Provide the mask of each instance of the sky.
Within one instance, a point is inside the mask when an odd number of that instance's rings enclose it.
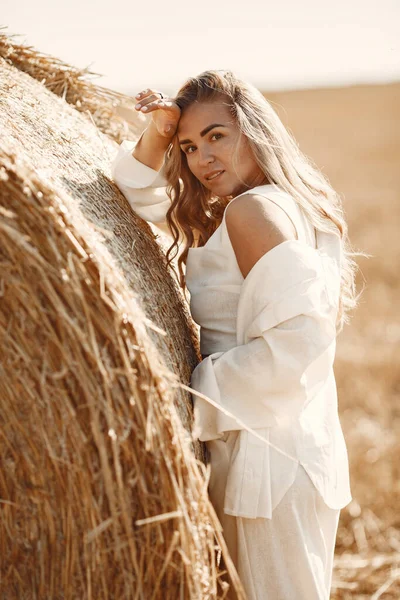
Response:
[[[173,95],[187,78],[208,69],[231,69],[240,77],[267,91],[400,81],[400,0],[280,0],[276,3],[265,0],[202,0],[196,4],[193,0],[153,0],[141,3],[134,0],[71,0],[64,2],[49,0],[3,0],[0,25],[5,26],[7,34],[19,34],[15,40],[57,57],[80,68],[87,68],[103,76],[92,78],[96,84],[132,95],[149,86]]]

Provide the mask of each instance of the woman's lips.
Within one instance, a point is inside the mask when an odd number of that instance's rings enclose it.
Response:
[[[212,182],[220,178],[225,172],[226,171],[220,171],[222,172],[210,179],[207,179],[208,182]]]

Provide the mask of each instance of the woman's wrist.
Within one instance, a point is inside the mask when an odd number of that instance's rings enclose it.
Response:
[[[157,171],[159,171],[164,161],[164,156],[166,151],[169,146],[171,139],[163,136],[159,133],[154,123],[151,121],[139,139],[132,152],[132,156],[145,165]]]

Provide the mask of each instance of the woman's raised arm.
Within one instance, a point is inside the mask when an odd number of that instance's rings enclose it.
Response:
[[[164,175],[164,168],[165,154],[172,138],[176,131],[180,116],[180,109],[174,102],[159,98],[156,92],[146,89],[141,95],[140,106],[137,105],[137,110],[147,109],[143,112],[153,112],[153,117],[148,126],[137,142],[125,140],[121,144],[111,166],[112,178],[126,198],[134,211],[142,218],[153,223],[170,235],[171,233],[167,224],[165,215],[170,205],[170,201],[165,189],[167,182]]]

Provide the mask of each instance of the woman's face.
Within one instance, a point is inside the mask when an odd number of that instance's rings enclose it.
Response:
[[[247,139],[239,130],[227,105],[221,100],[207,103],[194,103],[182,111],[177,130],[178,140],[181,150],[185,153],[189,169],[202,185],[219,197],[230,196],[234,197],[250,188],[267,183],[267,179],[255,160]],[[238,138],[240,139],[238,151],[238,159],[235,172],[232,164],[234,151]],[[223,172],[214,178],[208,179],[219,171]]]

